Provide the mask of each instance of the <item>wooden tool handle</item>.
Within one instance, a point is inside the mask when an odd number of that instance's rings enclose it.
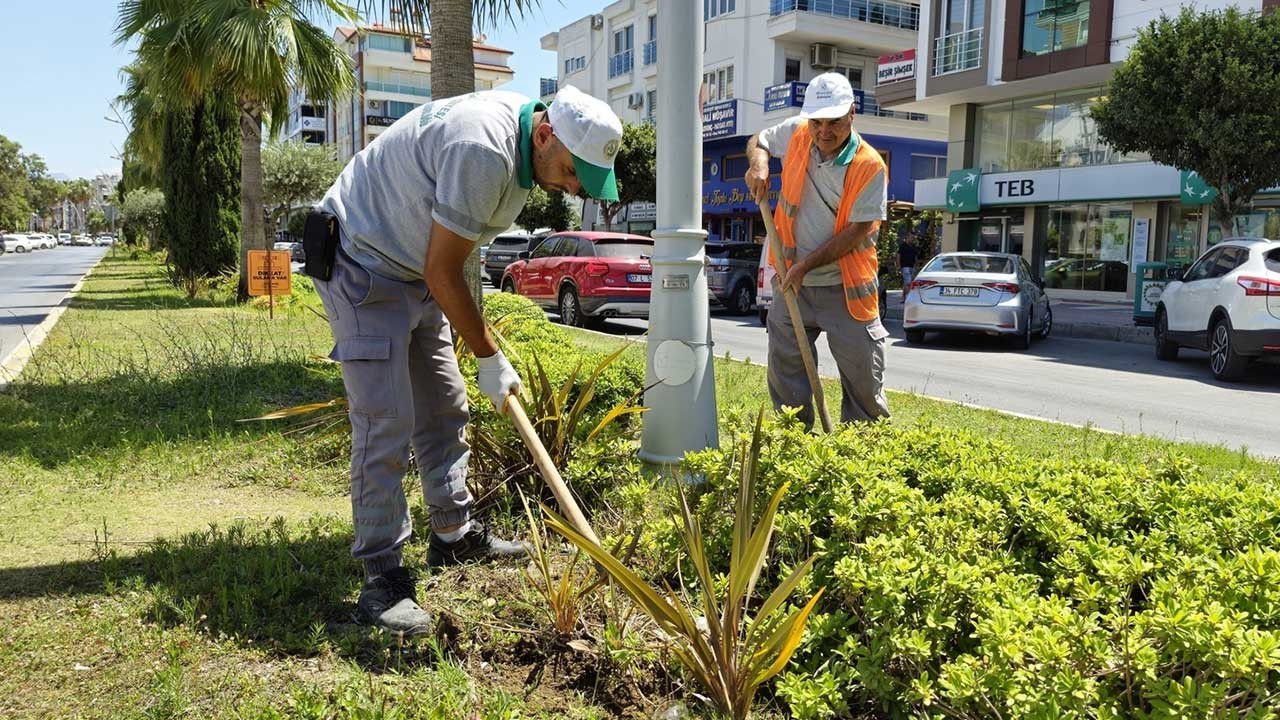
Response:
[[[826,407],[825,396],[817,371],[816,364],[803,323],[795,292],[789,289],[782,292],[784,303],[788,311],[811,388],[823,431],[829,434],[832,430],[832,424]],[[783,246],[778,236],[767,199],[760,207],[773,257],[777,260],[781,267],[786,268],[786,264],[783,258]]]
[[[578,532],[599,546],[600,541],[590,526],[539,438],[517,396],[512,394],[507,396],[505,410],[507,415],[511,418],[529,451],[533,455],[535,463],[550,488],[566,518]]]

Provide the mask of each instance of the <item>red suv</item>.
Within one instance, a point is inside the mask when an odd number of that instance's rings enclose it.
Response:
[[[545,308],[558,312],[564,325],[576,326],[610,317],[648,318],[653,240],[644,236],[606,232],[564,232],[547,237],[527,260],[520,260],[507,267],[501,282],[501,291],[521,294]]]

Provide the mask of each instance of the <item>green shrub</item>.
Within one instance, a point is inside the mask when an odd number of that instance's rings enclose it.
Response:
[[[867,715],[895,717],[1276,717],[1280,686],[1280,487],[1239,476],[1209,481],[1187,462],[1174,456],[1157,467],[1022,456],[1012,447],[969,434],[929,427],[902,428],[883,423],[846,427],[829,436],[810,436],[794,423],[770,425],[762,454],[759,504],[785,482],[792,491],[778,517],[775,573],[762,592],[812,552],[821,553],[807,588],[828,587],[792,669],[777,681],[777,692],[797,718]],[[699,503],[710,558],[728,558],[733,490],[732,444],[745,442],[746,424],[737,423],[724,448],[691,456],[687,468],[708,481]]]

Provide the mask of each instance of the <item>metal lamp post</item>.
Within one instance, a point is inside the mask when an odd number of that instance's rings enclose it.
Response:
[[[659,37],[665,51],[658,66],[657,228],[651,233],[655,241],[648,339],[645,404],[649,409],[643,416],[641,460],[663,464],[680,462],[686,452],[718,446],[718,436],[704,242],[707,234],[701,225],[702,122],[699,101],[702,74],[703,4],[686,0],[659,0]]]

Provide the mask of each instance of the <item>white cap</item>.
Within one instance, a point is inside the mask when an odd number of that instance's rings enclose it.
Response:
[[[547,110],[549,121],[556,135],[573,156],[576,171],[584,190],[594,198],[613,201],[618,199],[614,167],[615,157],[621,145],[623,130],[619,119],[605,102],[584,93],[571,85],[565,85],[555,96]]]
[[[833,119],[848,115],[855,100],[854,92],[846,76],[835,72],[829,72],[820,75],[811,80],[806,89],[801,116],[806,119]]]

